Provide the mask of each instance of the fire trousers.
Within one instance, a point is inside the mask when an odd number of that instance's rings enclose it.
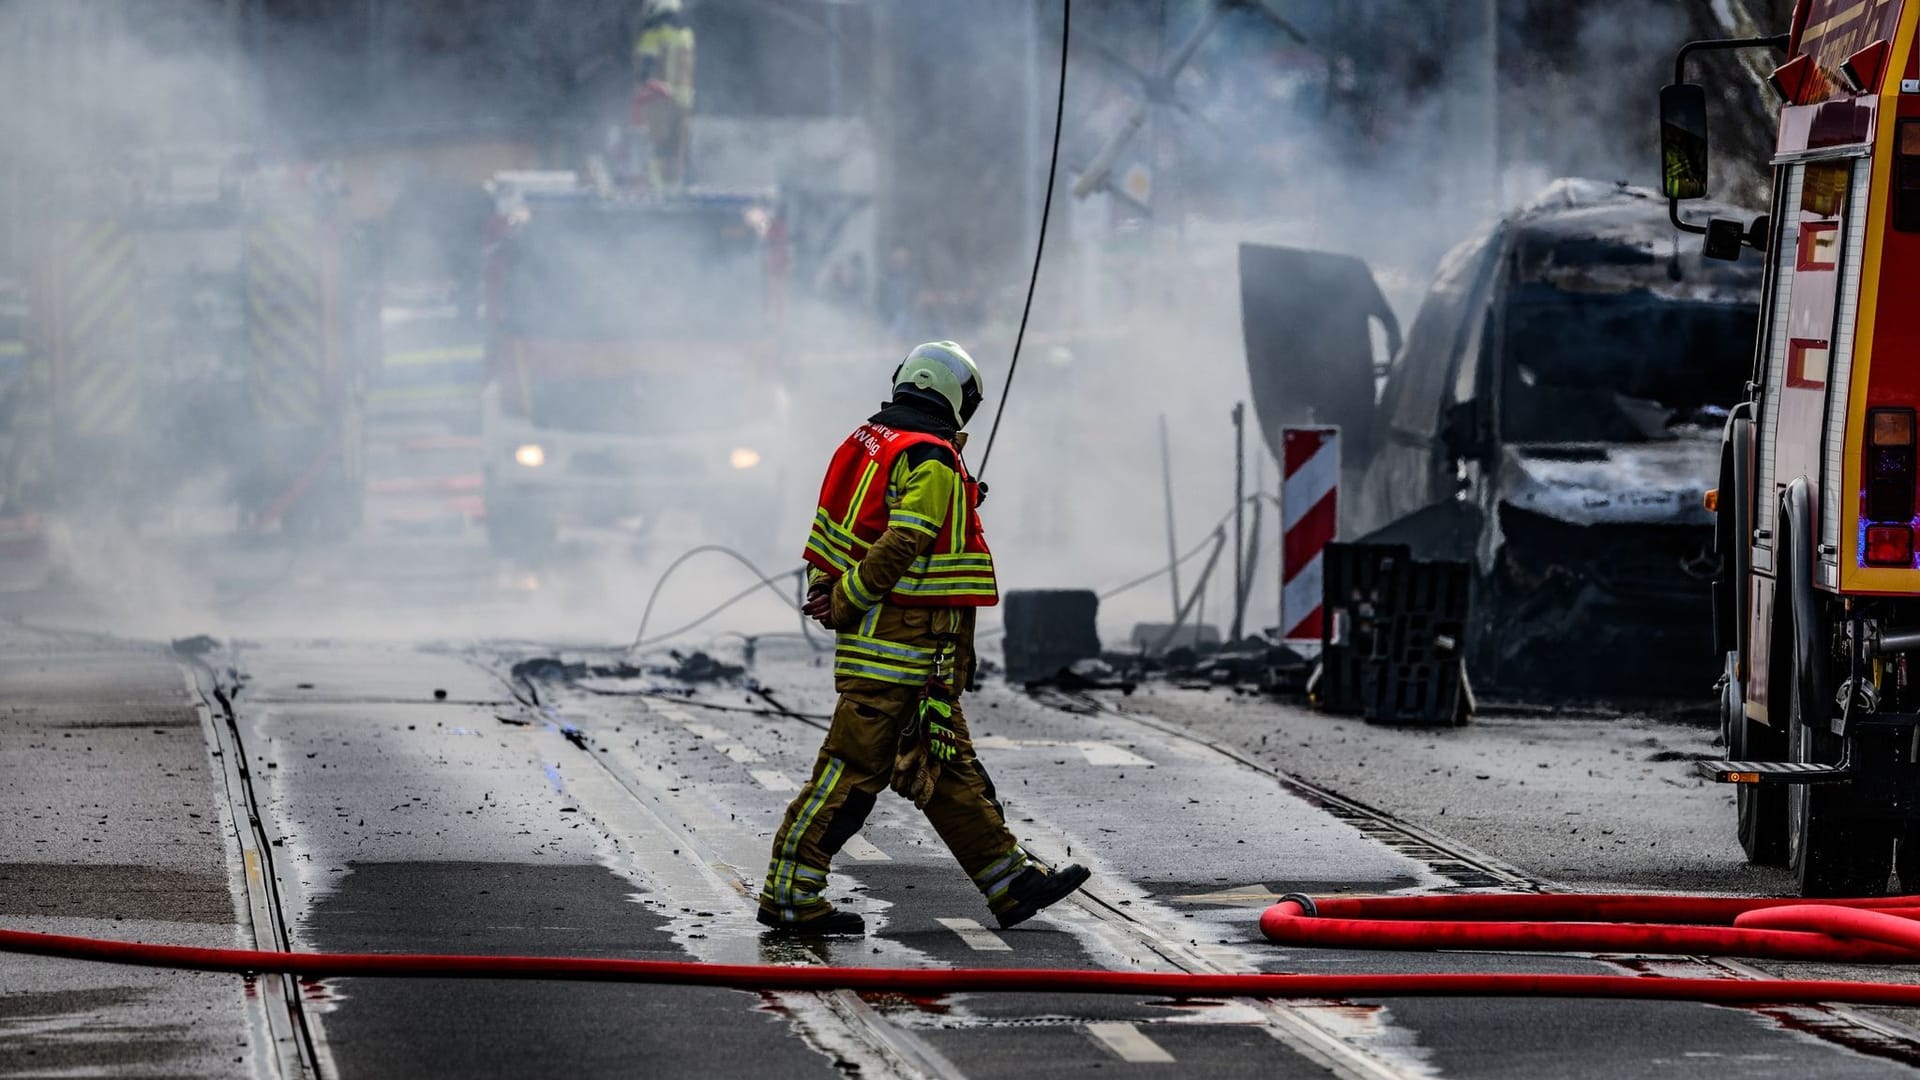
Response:
[[[842,678],[840,696],[811,777],[790,806],[773,843],[768,875],[759,900],[761,909],[786,922],[802,922],[828,915],[833,908],[823,895],[832,858],[860,828],[891,779],[899,721],[917,707],[920,691],[914,687]],[[1012,905],[1007,886],[1033,862],[1008,830],[991,781],[973,752],[964,717],[956,700],[951,721],[961,748],[956,758],[943,764],[932,796],[923,809],[930,823],[996,913]]]

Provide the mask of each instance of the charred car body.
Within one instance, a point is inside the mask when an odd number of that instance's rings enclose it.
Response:
[[[1663,201],[1647,190],[1565,179],[1448,254],[1403,340],[1366,264],[1352,257],[1246,244],[1241,252],[1244,327],[1255,401],[1270,446],[1284,423],[1336,424],[1343,430],[1343,536],[1411,544],[1418,556],[1473,562],[1475,627],[1467,652],[1476,682],[1508,690],[1584,694],[1621,692],[1621,671],[1632,671],[1635,693],[1664,693],[1697,683],[1698,659],[1713,655],[1706,623],[1714,574],[1713,521],[1700,500],[1717,475],[1719,434],[1748,374],[1763,272],[1759,261],[1709,262],[1676,244]],[[1391,360],[1381,371],[1373,358],[1371,323],[1383,326]],[[1605,666],[1576,659],[1605,655]]]

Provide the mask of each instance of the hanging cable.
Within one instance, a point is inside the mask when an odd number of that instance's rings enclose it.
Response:
[[[789,603],[779,582],[801,575],[804,571],[796,570],[770,578],[744,555],[724,545],[704,544],[689,550],[674,560],[659,577],[646,603],[635,638],[628,651],[646,647],[698,627],[762,587],[769,589],[785,603]],[[692,622],[665,634],[649,639],[645,633],[658,598],[666,584],[680,567],[695,557],[708,552],[726,555],[744,567],[756,577],[757,584],[735,595]]]
[[[681,626],[646,639],[636,638],[629,650],[648,647],[672,639],[699,627],[765,587],[764,582],[757,582],[731,596],[717,606],[695,619]],[[795,571],[781,577],[789,577],[799,572]],[[644,620],[641,629],[645,628]]]
[[[1071,0],[1062,0],[1062,17],[1059,78],[1056,105],[1056,118],[1047,180],[1033,263],[1024,305],[1008,369],[985,448],[975,474],[978,478],[984,475],[1004,413],[1014,376],[1021,354],[1035,293],[1044,250],[1057,173],[1064,108],[1064,94],[1067,71]]]
[[[1206,536],[1194,546],[1169,563],[1099,593],[1098,598],[1102,603],[1150,583],[1170,573],[1175,568],[1186,564],[1207,551],[1234,512],[1230,510],[1210,527]],[[1004,625],[995,625],[976,630],[976,640],[984,640],[1005,634]],[[1252,502],[1260,496],[1247,496],[1246,501]]]

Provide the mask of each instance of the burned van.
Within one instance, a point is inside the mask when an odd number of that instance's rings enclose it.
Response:
[[[1284,423],[1334,423],[1343,429],[1343,537],[1411,543],[1420,557],[1470,560],[1475,568],[1474,624],[1468,662],[1479,686],[1580,695],[1661,694],[1687,689],[1712,649],[1708,629],[1715,560],[1711,517],[1701,500],[1717,476],[1719,435],[1750,374],[1764,261],[1708,262],[1668,224],[1666,203],[1650,190],[1564,179],[1447,255],[1403,340],[1370,272],[1353,257],[1248,245],[1241,252],[1244,327],[1255,401],[1270,446]],[[1389,342],[1390,361],[1376,365],[1374,339]]]

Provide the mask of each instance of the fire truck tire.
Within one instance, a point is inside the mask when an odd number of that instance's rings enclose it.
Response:
[[[1788,864],[1788,793],[1779,785],[1743,785],[1736,785],[1737,831],[1738,839],[1750,863],[1763,866],[1784,866]],[[1744,694],[1738,681],[1729,678],[1723,685],[1722,709],[1728,732],[1728,757],[1738,761],[1776,761],[1786,759],[1786,740],[1776,731],[1744,716]]]
[[[1885,895],[1893,865],[1895,825],[1850,817],[1848,803],[1854,796],[1847,784],[1792,784],[1788,790],[1788,854],[1802,897],[1863,897]],[[1789,677],[1791,709],[1788,733],[1792,762],[1830,764],[1840,760],[1840,741],[1821,726],[1807,722],[1799,678]]]

